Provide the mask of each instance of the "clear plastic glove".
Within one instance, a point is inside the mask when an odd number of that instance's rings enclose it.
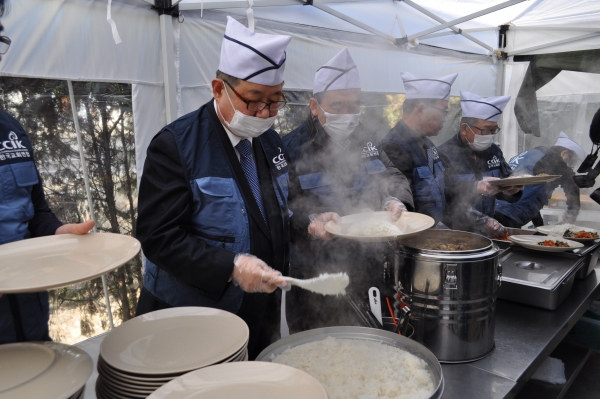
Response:
[[[493,177],[485,177],[485,178],[477,182],[477,194],[483,195],[486,196],[493,196],[497,194],[501,191],[500,187],[489,184],[489,181],[495,180],[499,180],[499,178]]]
[[[490,238],[501,238],[505,237],[508,233],[507,229],[499,222],[495,219],[489,217],[483,226],[483,230],[486,235]]]
[[[518,186],[511,186],[503,187],[502,191],[503,193],[503,194],[511,196],[522,190],[523,190],[524,186],[520,185],[521,186],[517,185]]]
[[[563,215],[563,217],[562,222],[568,224],[573,224],[576,222],[579,212],[578,210],[567,210]]]
[[[330,240],[334,237],[325,230],[325,224],[332,220],[336,223],[338,222],[340,217],[337,213],[333,212],[328,212],[315,215],[310,215],[311,222],[308,227],[308,232],[310,236],[316,239],[326,240]]]
[[[401,216],[402,212],[407,211],[407,207],[400,201],[396,199],[392,199],[386,201],[383,206],[384,210],[391,212],[392,216],[392,222],[394,222],[398,220]]]
[[[273,269],[260,259],[250,254],[237,254],[234,259],[234,267],[232,275],[233,281],[244,291],[250,293],[271,293],[280,286],[285,287],[288,283],[281,278],[281,273]]]

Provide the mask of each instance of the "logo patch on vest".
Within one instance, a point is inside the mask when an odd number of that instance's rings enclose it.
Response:
[[[527,152],[527,151],[514,157],[509,161],[509,166],[510,166],[512,170],[514,170],[518,167],[521,160],[525,159]]]
[[[16,158],[31,158],[31,155],[28,150],[26,146],[23,145],[21,140],[18,140],[18,136],[14,131],[10,131],[8,135],[8,140],[0,141],[0,161]]]
[[[361,158],[366,158],[374,156],[379,156],[379,153],[377,148],[370,142],[368,142],[365,148],[364,146],[362,152]]]
[[[493,158],[487,161],[488,169],[491,169],[500,167],[501,162],[500,161],[497,157],[497,156],[494,155]]]
[[[280,152],[280,154],[272,159],[273,164],[274,164],[278,171],[279,170],[280,170],[287,166],[287,162],[283,153],[280,147],[278,147]]]

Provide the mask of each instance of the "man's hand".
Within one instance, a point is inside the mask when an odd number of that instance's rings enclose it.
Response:
[[[520,185],[516,185],[518,186],[507,186],[502,188],[502,190],[503,194],[511,196],[522,190],[523,190],[524,186]]]
[[[407,209],[405,205],[401,202],[397,200],[388,200],[384,205],[384,210],[391,212],[392,216],[392,222],[394,222],[398,220],[401,216],[402,212],[407,211]]]
[[[483,227],[485,234],[490,238],[500,238],[505,237],[508,233],[507,229],[499,222],[497,220],[490,217],[488,218]]]
[[[487,177],[477,182],[477,194],[478,194],[486,196],[493,196],[497,194],[501,191],[500,187],[496,186],[490,184],[489,181],[495,180],[499,180],[499,178],[493,177]]]
[[[94,221],[90,220],[82,223],[74,224],[66,224],[61,226],[55,231],[55,235],[64,234],[71,234],[82,235],[87,233],[93,229],[94,225]]]
[[[340,217],[337,213],[333,212],[327,212],[315,216],[314,218],[311,218],[311,222],[308,227],[308,231],[309,235],[317,239],[326,240],[330,240],[334,237],[325,230],[325,224],[332,220],[336,223],[338,222]]]
[[[233,281],[244,291],[250,293],[271,293],[280,286],[283,287],[287,286],[287,282],[281,278],[281,273],[273,269],[260,259],[250,254],[237,254],[234,260],[234,267],[232,275]]]

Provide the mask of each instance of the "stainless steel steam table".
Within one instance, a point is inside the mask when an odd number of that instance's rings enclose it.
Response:
[[[496,347],[488,357],[475,362],[464,364],[447,364],[442,366],[446,386],[442,399],[507,399],[514,398],[541,364],[559,344],[588,308],[590,304],[600,294],[600,262],[591,274],[584,280],[576,280],[571,294],[555,312],[500,300],[497,303],[495,342]],[[106,334],[104,334],[75,345],[90,353],[95,363],[98,357],[100,345]],[[98,372],[94,371],[86,387],[85,399],[96,399],[94,387]]]

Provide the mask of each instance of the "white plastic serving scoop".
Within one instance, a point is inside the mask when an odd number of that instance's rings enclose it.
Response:
[[[349,276],[345,273],[330,274],[324,273],[326,274],[321,274],[317,277],[305,280],[296,279],[288,277],[281,277],[290,284],[297,286],[310,291],[324,295],[332,295],[345,294],[345,289],[349,283]]]

